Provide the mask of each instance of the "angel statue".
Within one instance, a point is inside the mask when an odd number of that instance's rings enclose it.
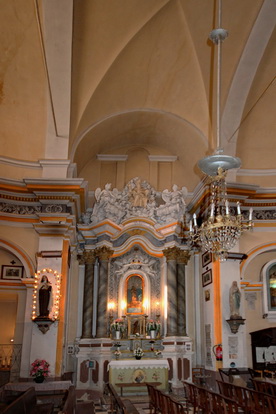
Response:
[[[165,203],[160,205],[157,210],[157,216],[162,217],[164,222],[167,218],[179,219],[184,213],[185,209],[185,199],[187,195],[187,188],[183,186],[180,190],[176,184],[174,184],[171,191],[165,189],[162,193],[162,198]]]

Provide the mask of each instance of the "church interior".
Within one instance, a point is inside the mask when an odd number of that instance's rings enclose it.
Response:
[[[101,399],[108,383],[118,396],[143,394],[145,383],[151,383],[166,393],[179,393],[185,382],[198,382],[214,392],[218,391],[217,380],[233,378],[233,371],[243,387],[252,375],[275,378],[276,362],[276,159],[275,129],[276,0],[37,0],[0,0],[1,41],[0,82],[1,155],[0,160],[0,265],[0,385],[33,384],[39,373],[33,362],[44,361],[44,382],[38,386],[65,381],[73,385],[79,399]]]

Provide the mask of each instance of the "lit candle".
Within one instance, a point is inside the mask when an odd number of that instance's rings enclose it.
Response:
[[[226,211],[226,215],[229,215],[229,203],[227,199],[225,202]]]
[[[194,226],[197,226],[196,214],[195,213],[193,214]]]
[[[214,215],[214,204],[212,201],[211,206],[211,210],[210,217],[213,217]]]
[[[253,210],[252,206],[249,210],[249,221],[252,221]]]

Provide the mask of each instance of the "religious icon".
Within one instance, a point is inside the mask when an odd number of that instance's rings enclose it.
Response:
[[[141,276],[137,275],[132,275],[134,276],[130,276],[127,280],[127,313],[140,314],[143,312],[142,306],[143,300],[143,280]]]

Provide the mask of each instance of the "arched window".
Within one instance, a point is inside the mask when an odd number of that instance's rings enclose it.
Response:
[[[268,318],[276,318],[276,261],[274,260],[265,265],[263,269],[263,273],[262,277],[263,281],[263,292],[264,306],[264,310],[265,316],[266,314]]]
[[[268,309],[274,311],[272,310],[276,311],[276,263],[271,265],[268,269],[266,273],[267,284],[268,304]]]

